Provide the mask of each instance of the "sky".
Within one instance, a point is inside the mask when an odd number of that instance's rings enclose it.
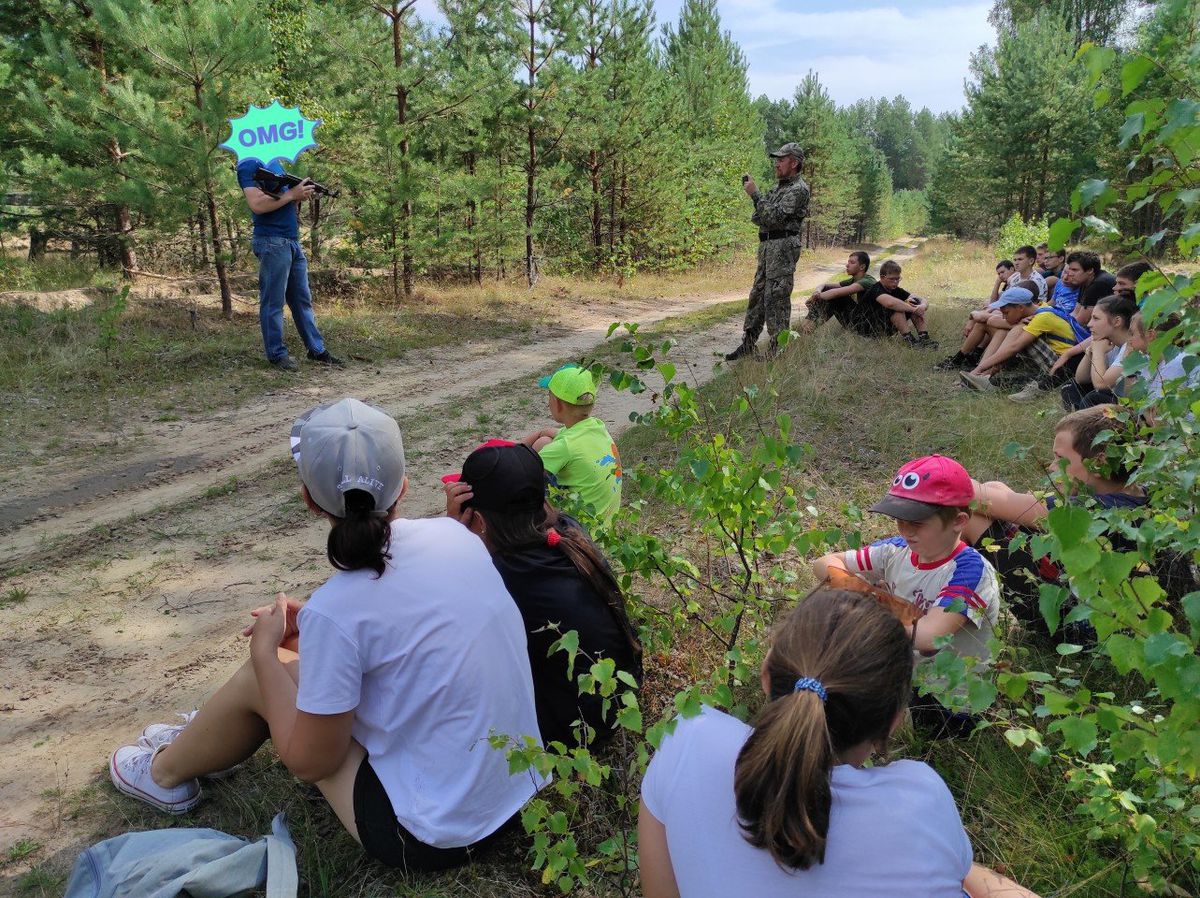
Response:
[[[717,0],[723,29],[728,30],[746,55],[751,93],[777,99],[788,98],[809,69],[815,70],[834,101],[843,106],[861,98],[905,96],[915,108],[926,106],[935,113],[958,110],[964,104],[963,85],[971,53],[983,44],[995,42],[995,33],[987,19],[992,2],[955,2],[951,0],[905,0],[896,4],[875,0]],[[683,0],[654,0],[659,24],[676,21]]]

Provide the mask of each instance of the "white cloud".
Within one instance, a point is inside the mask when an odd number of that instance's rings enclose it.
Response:
[[[815,70],[837,103],[848,104],[860,98],[903,95],[916,107],[927,106],[936,112],[958,109],[963,103],[962,83],[967,74],[970,53],[995,37],[987,18],[990,3],[912,8],[882,5],[834,12],[807,12],[796,9],[798,0],[722,0],[719,9],[724,27],[729,29],[748,57],[751,92],[777,98],[788,97],[809,69]]]

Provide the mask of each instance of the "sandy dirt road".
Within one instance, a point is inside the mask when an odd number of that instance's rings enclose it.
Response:
[[[403,513],[412,517],[441,513],[440,474],[457,469],[470,449],[489,436],[518,435],[551,423],[534,380],[561,359],[584,356],[601,343],[612,320],[658,321],[743,296],[738,295],[667,298],[652,306],[608,302],[577,311],[569,326],[514,341],[481,341],[465,346],[415,351],[396,363],[317,372],[309,368],[251,404],[200,419],[158,424],[131,419],[129,451],[97,454],[84,469],[57,462],[5,473],[7,504],[0,508],[0,595],[18,594],[24,599],[0,609],[0,801],[0,857],[20,839],[34,839],[50,851],[74,851],[88,836],[68,814],[72,792],[106,780],[105,763],[112,748],[135,737],[144,724],[195,707],[247,656],[240,633],[245,613],[282,589],[302,600],[328,576],[323,526],[303,509],[286,444],[291,423],[299,413],[320,402],[351,394],[382,407],[400,420],[408,455],[411,485]],[[682,337],[670,356],[693,384],[711,378],[718,354],[737,344],[741,320],[737,316]],[[649,397],[603,391],[596,409],[616,433],[628,426],[629,412],[649,408]],[[838,269],[823,265],[797,273],[796,297]],[[100,786],[87,800],[111,801],[107,785]]]

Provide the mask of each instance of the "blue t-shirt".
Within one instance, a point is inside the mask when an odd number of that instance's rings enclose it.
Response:
[[[1072,312],[1078,300],[1079,292],[1077,287],[1068,286],[1060,275],[1055,287],[1051,301],[1051,306],[1068,314]]]
[[[265,214],[252,213],[253,221],[253,234],[254,238],[273,237],[283,237],[295,240],[299,240],[299,230],[297,209],[295,203],[288,203],[273,211]],[[277,160],[265,166],[256,158],[241,162],[237,167],[238,185],[244,189],[250,187],[262,188],[254,179],[254,174],[260,166],[282,175],[284,171],[281,163]]]

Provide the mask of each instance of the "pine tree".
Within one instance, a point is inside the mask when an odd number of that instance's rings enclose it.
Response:
[[[196,0],[172,6],[145,5],[134,0],[107,0],[96,12],[108,34],[121,34],[145,74],[113,86],[111,93],[116,114],[140,133],[139,154],[154,181],[164,192],[160,208],[174,208],[176,215],[200,202],[205,213],[224,315],[232,318],[232,297],[227,276],[227,258],[219,208],[231,193],[231,172],[225,152],[218,147],[231,118],[244,112],[251,71],[262,68],[268,39],[256,10],[228,0]]]

